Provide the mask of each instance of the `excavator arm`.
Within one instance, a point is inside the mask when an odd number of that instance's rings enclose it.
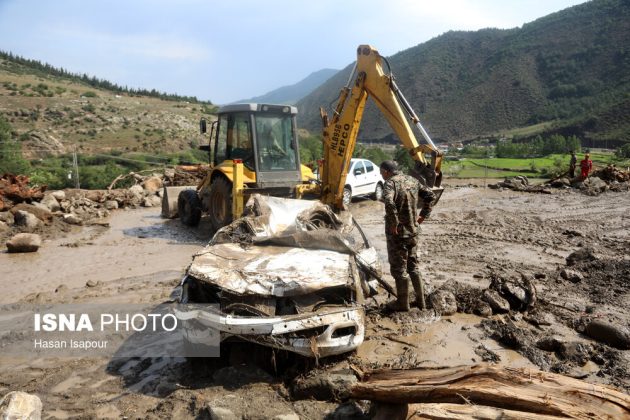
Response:
[[[387,74],[383,71],[382,62],[386,60],[370,45],[360,45],[357,51],[357,61],[347,84],[341,91],[333,116],[329,119],[324,109],[320,109],[323,124],[324,158],[321,174],[322,201],[338,209],[343,208],[343,192],[349,165],[354,149],[367,98],[371,97],[416,163],[412,175],[428,186],[440,190],[442,153],[436,147],[420,123],[417,116],[398,88],[391,73]],[[416,126],[422,135],[423,142],[419,143],[411,128],[410,122]],[[426,159],[425,155],[430,155],[430,162]],[[354,78],[353,87],[350,86]]]

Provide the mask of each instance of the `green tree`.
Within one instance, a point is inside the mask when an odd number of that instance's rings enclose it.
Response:
[[[12,128],[8,121],[2,116],[0,116],[0,174],[6,173],[19,174],[28,174],[30,167],[29,162],[22,157],[21,144],[13,139],[11,134]]]
[[[629,143],[622,146],[616,150],[615,155],[620,158],[630,158],[630,143]]]
[[[414,161],[410,154],[409,154],[408,150],[400,146],[397,146],[394,155],[394,160],[398,163],[399,169],[406,173],[408,173],[415,165]]]

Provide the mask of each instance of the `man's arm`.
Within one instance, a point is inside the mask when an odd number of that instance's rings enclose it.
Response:
[[[427,187],[420,183],[419,184],[419,188],[418,193],[423,202],[423,205],[419,217],[417,221],[418,223],[422,223],[426,218],[430,216],[432,209],[433,202],[435,199],[435,195],[431,189]]]
[[[397,234],[398,220],[398,211],[395,204],[395,184],[390,180],[386,180],[383,190],[383,201],[385,205],[385,225],[386,233],[393,234]]]

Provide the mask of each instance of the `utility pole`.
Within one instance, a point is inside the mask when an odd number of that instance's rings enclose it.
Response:
[[[76,189],[80,189],[79,173],[78,164],[78,160],[77,158],[76,147],[73,151],[73,166],[75,174],[75,185]]]

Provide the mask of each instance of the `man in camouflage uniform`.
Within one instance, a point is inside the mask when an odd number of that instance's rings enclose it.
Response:
[[[411,280],[416,296],[416,305],[422,309],[426,308],[424,293],[417,252],[417,243],[420,230],[420,225],[430,214],[435,195],[430,188],[426,187],[414,178],[399,172],[396,162],[389,160],[383,162],[380,167],[381,174],[385,180],[383,195],[383,200],[385,204],[385,225],[388,255],[391,275],[395,279],[397,292],[397,300],[389,303],[388,308],[394,311],[409,311],[409,280]],[[419,197],[423,202],[423,207],[418,216],[418,201]]]

